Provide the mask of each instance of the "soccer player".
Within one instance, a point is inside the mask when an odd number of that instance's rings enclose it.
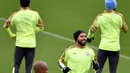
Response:
[[[86,39],[86,34],[85,32],[81,30],[78,30],[74,33],[75,45],[71,46],[65,50],[60,58],[58,63],[58,67],[64,72],[62,73],[88,73],[88,71],[90,68],[91,64],[93,64],[93,69],[98,70],[98,63],[97,63],[95,58],[94,57],[95,55],[93,49],[92,49],[87,46],[86,45],[87,37]]]
[[[42,61],[36,61],[34,65],[34,72],[37,73],[48,73],[48,67],[46,63]]]
[[[115,12],[114,9],[116,9],[117,5],[117,4],[116,0],[105,0],[105,5],[106,9],[104,13],[99,14],[94,21],[89,30],[87,38],[90,40],[94,37],[94,32],[96,32],[99,27],[101,31],[101,39],[98,52],[97,59],[97,60],[99,64],[99,68],[101,68],[96,72],[98,73],[102,73],[102,70],[104,66],[104,64],[107,58],[108,58],[109,62],[109,65],[110,73],[117,73],[117,68],[119,59],[120,51],[120,41],[119,43],[120,35],[120,30],[121,30],[126,33],[128,30],[128,26],[126,24],[124,17],[121,13]]]
[[[35,33],[44,29],[43,23],[42,20],[39,15],[38,12],[31,10],[30,9],[30,0],[20,0],[21,9],[18,11],[12,14],[5,23],[3,27],[4,27],[12,38],[16,38],[15,47],[16,45],[14,55],[14,64],[13,73],[19,73],[21,62],[23,58],[24,57],[25,57],[26,73],[31,73],[32,65],[35,54],[36,40]],[[16,34],[13,34],[10,29],[11,24],[12,25],[15,25],[16,27]]]

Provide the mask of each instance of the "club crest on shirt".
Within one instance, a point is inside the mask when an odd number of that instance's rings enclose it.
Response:
[[[86,52],[86,56],[90,56],[90,53],[88,52]]]

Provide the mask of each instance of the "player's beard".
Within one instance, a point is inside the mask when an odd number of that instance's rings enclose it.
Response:
[[[78,41],[78,42],[81,46],[85,46],[86,45],[86,41],[88,40],[81,40],[83,41]]]

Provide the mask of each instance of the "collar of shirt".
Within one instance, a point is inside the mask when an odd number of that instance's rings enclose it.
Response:
[[[112,10],[109,12],[107,12],[105,9],[104,13],[113,13],[116,11]]]

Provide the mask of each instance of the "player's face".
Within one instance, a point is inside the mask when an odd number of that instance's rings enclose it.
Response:
[[[85,33],[81,33],[78,37],[77,41],[81,46],[85,46],[86,45],[87,37],[86,39],[86,34]]]

